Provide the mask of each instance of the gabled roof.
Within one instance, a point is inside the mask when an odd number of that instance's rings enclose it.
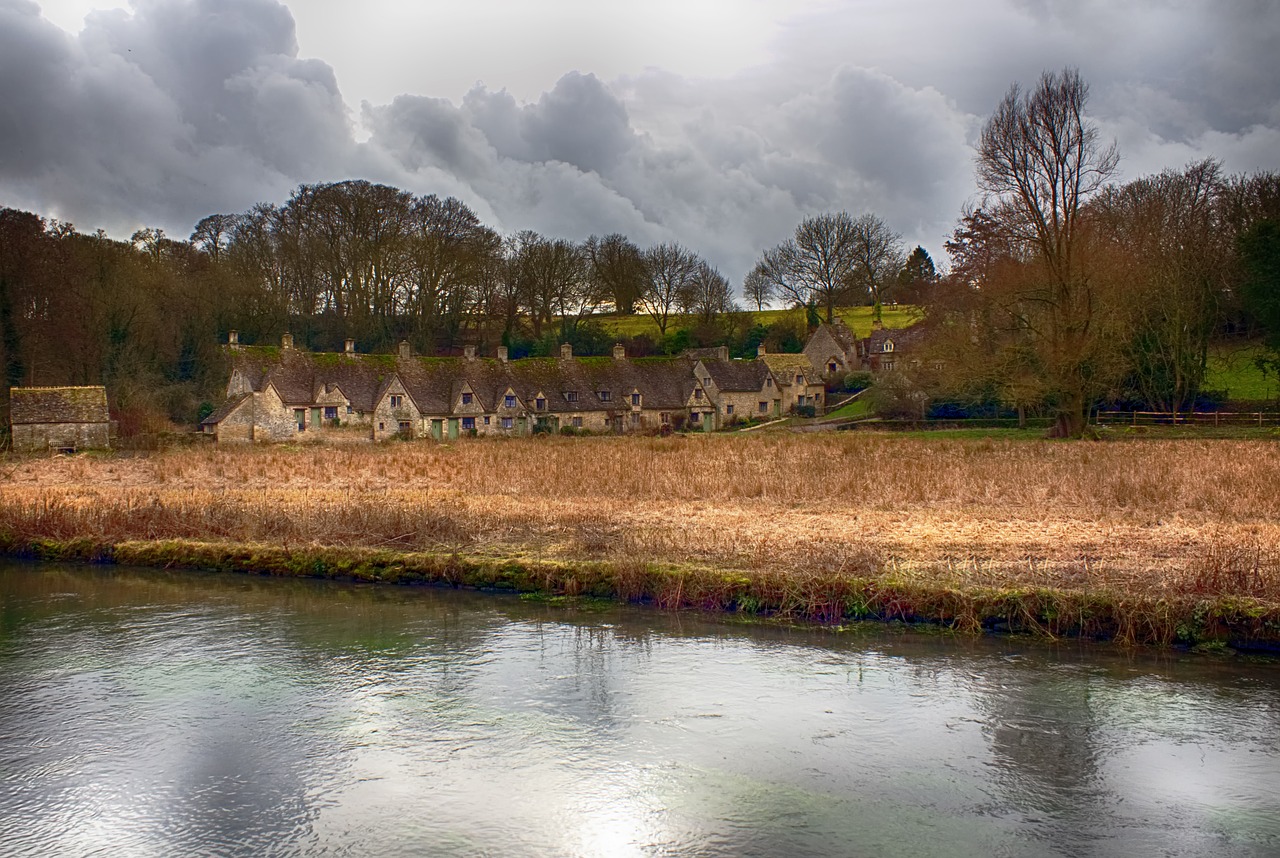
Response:
[[[768,366],[762,359],[748,360],[704,360],[699,362],[717,388],[722,391],[757,391],[763,388],[770,371]]]
[[[881,352],[886,340],[893,340],[895,351],[910,346],[917,345],[922,341],[924,334],[924,328],[918,324],[910,327],[897,329],[873,329],[867,340],[868,347],[871,352]]]
[[[815,371],[810,359],[805,354],[765,354],[758,359],[764,362],[781,383],[792,383],[794,375],[798,372],[803,373],[806,377]]]
[[[110,420],[105,389],[101,386],[69,386],[65,387],[13,387],[10,391],[10,421],[12,425],[21,425],[55,423],[106,423]]]
[[[202,420],[200,425],[216,425],[229,416],[242,404],[251,398],[252,394],[246,393],[241,396],[229,398],[219,407],[213,412]]]

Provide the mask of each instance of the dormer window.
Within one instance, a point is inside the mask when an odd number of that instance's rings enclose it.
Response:
[[[802,375],[797,374],[795,380],[795,384],[801,385],[804,383],[804,379]]]
[[[766,377],[765,382],[765,387],[773,387],[773,381],[772,377]]]
[[[883,352],[892,352],[894,349],[894,345],[892,340],[888,339],[884,341],[882,348]]]
[[[578,402],[578,395],[577,391],[565,391],[563,394],[566,401],[571,402]]]
[[[545,398],[539,397],[535,399],[535,410],[540,411],[544,411],[546,408],[546,402]]]
[[[633,393],[631,396],[631,404],[637,407],[641,405],[641,393]]]
[[[835,361],[831,361],[828,365],[828,373],[834,373],[838,370],[838,365]]]
[[[607,390],[598,391],[598,396],[599,400],[603,402],[607,402],[611,400],[611,392]]]
[[[392,394],[389,398],[391,408],[400,408],[403,404],[403,396],[401,395]]]
[[[513,395],[506,395],[504,398],[504,407],[508,408],[512,408],[516,407],[516,397]]]
[[[461,403],[464,405],[468,405],[472,404],[473,398],[473,393],[462,393],[461,398]]]
[[[694,393],[694,400],[701,400],[703,395],[703,390],[700,388],[695,388]]]

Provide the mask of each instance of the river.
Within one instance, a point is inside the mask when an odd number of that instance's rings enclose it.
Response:
[[[0,566],[0,854],[8,856],[352,855],[527,856],[1015,856],[1280,855],[1280,663],[1268,661],[871,629],[839,634],[629,608],[566,608],[503,595],[181,572],[5,563]]]

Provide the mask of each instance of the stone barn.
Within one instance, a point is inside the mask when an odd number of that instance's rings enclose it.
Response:
[[[109,415],[105,388],[101,386],[79,386],[75,387],[15,387],[10,390],[10,415],[13,449],[20,452],[39,452],[54,449],[88,449],[109,447]]]

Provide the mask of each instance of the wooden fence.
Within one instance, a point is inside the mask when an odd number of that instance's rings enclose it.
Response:
[[[1259,411],[1255,412],[1157,412],[1135,411],[1106,411],[1100,410],[1095,412],[1097,425],[1123,426],[1165,425],[1210,426],[1261,426],[1280,425],[1280,412]]]

